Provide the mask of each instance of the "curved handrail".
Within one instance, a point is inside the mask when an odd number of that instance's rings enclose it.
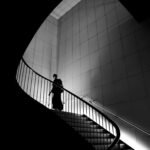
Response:
[[[68,90],[63,87],[61,87],[64,91],[68,93],[81,101],[92,108],[93,109],[95,110],[108,120],[115,128],[116,130],[116,136],[113,142],[111,143],[107,149],[107,150],[111,150],[114,146],[119,140],[120,136],[120,132],[119,127],[115,124],[117,123],[115,123],[102,112],[97,108],[95,107],[91,104],[86,101],[80,97],[76,95],[75,94]],[[38,73],[28,65],[24,59],[22,57],[21,61],[25,64],[25,66],[31,70],[32,70],[32,74],[34,73],[38,76],[47,81],[51,83],[52,83],[54,82],[50,80],[43,76]],[[23,71],[23,67],[21,67],[20,71],[17,71],[17,77],[18,76],[19,76],[18,74],[20,74],[20,77],[21,75],[23,79],[23,75],[24,76],[22,72],[23,72],[22,69]]]
[[[124,119],[118,115],[117,115],[111,111],[109,110],[105,107],[98,103],[96,103],[96,101],[91,98],[84,96],[83,97],[81,96],[83,99],[90,99],[88,100],[89,102],[90,103],[96,105],[97,108],[100,109],[101,109],[108,113],[116,118],[117,118],[129,125],[132,126],[141,132],[143,132],[143,133],[148,135],[149,137],[150,135],[150,133],[146,130],[143,129],[139,127],[133,123],[131,123],[131,122]]]

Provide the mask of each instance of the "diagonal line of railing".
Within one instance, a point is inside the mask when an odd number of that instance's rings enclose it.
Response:
[[[64,88],[65,87],[59,87],[61,88],[67,93],[68,93],[72,96],[70,97],[74,97],[82,102],[94,110],[100,114],[106,119],[107,119],[108,122],[112,124],[116,131],[115,139],[114,140],[109,146],[107,149],[107,150],[111,150],[114,146],[119,140],[120,136],[120,132],[119,128],[116,124],[115,122],[114,122],[109,118],[102,112],[91,104],[86,101],[80,97],[76,95],[70,91]],[[41,78],[42,80],[40,81],[44,80],[44,82],[47,81],[51,83],[52,84],[54,84],[53,81],[50,80],[38,73],[28,65],[24,59],[22,57],[21,61],[22,61],[21,65],[23,65],[23,63],[26,67],[32,71],[32,75],[34,72],[35,76],[35,81],[37,76]],[[17,75],[18,77],[20,73],[21,76],[25,75],[23,73],[23,69],[21,66],[21,70],[18,71],[17,69]],[[24,82],[24,87],[25,85],[25,80]],[[38,83],[39,84],[40,84],[39,80]],[[29,78],[29,76],[27,77]],[[27,80],[29,81],[29,79]]]

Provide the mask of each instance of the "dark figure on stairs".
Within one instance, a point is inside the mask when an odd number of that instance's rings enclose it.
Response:
[[[56,110],[62,110],[63,109],[63,105],[61,99],[61,94],[63,91],[63,85],[61,79],[59,79],[57,78],[57,74],[53,74],[54,82],[53,80],[53,84],[52,87],[53,85],[51,92],[50,90],[49,97],[51,93],[53,94],[52,99],[52,108]]]

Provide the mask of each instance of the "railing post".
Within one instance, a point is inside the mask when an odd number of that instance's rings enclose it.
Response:
[[[38,92],[39,86],[38,88],[39,84],[39,77],[37,77],[37,89],[36,98],[38,101]]]
[[[47,82],[48,91],[47,89],[48,94],[47,92],[48,100],[46,101],[46,105],[49,109],[51,107],[50,102],[50,98],[49,94],[50,90],[50,82]]]
[[[17,68],[16,79],[18,83],[19,76],[19,74],[20,68],[19,70],[20,66],[20,62]]]
[[[46,86],[45,81],[47,80],[42,81],[44,82],[43,93],[43,104],[45,107],[45,90],[46,92],[45,88],[45,84]]]
[[[23,62],[21,65],[21,78],[20,85],[22,88],[23,76]]]
[[[25,91],[25,87],[26,77],[26,66],[24,64],[24,67],[23,76],[24,74],[23,79],[23,88]]]
[[[32,70],[31,73],[30,79],[31,77],[30,82],[31,82],[30,87],[30,93],[31,97],[35,98],[34,97],[34,89],[35,85],[34,87],[35,81],[34,83],[33,78],[34,74]]]
[[[66,110],[66,108],[65,105],[66,107],[65,102],[66,104],[65,99],[65,90],[63,93],[63,106],[65,112]]]
[[[20,84],[21,72],[21,60],[18,68],[19,71],[18,72],[18,83]]]
[[[47,103],[48,93],[48,81],[46,79],[46,91],[45,104],[46,108],[47,107]]]
[[[29,71],[28,84],[28,90],[27,92],[30,96],[31,90],[31,75],[32,71],[30,69]]]
[[[33,85],[34,83],[33,88],[33,98],[37,97],[36,96],[36,74],[33,73],[32,76],[32,83],[33,81],[33,76],[34,78],[34,82]]]
[[[27,91],[28,79],[28,67],[26,71],[26,75],[25,88],[26,93]]]
[[[40,82],[41,80],[40,85],[40,97],[39,100],[41,104],[42,102],[42,78],[40,76]]]
[[[25,77],[25,64],[23,64],[23,71],[22,84],[22,89],[24,89]]]
[[[69,94],[67,94],[68,104],[68,113],[69,111]]]

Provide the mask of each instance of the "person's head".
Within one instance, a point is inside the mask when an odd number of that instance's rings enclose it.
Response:
[[[53,74],[53,78],[56,79],[57,79],[57,74]]]

